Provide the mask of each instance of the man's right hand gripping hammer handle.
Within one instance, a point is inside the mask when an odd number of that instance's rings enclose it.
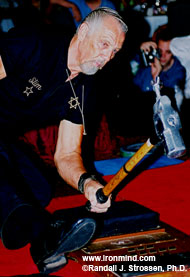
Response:
[[[108,196],[105,195],[102,188],[101,188],[97,190],[96,194],[97,202],[101,204],[105,203],[108,199]],[[91,206],[90,201],[87,201],[86,205],[86,209],[89,211],[91,210]]]
[[[126,162],[123,166],[110,181],[106,184],[104,188],[98,190],[96,194],[98,204],[99,203],[105,203],[108,199],[108,197],[111,193],[120,183],[128,174],[142,159],[154,146],[150,141],[150,139],[148,139],[132,157]],[[86,207],[89,211],[90,209],[90,203],[88,200]]]

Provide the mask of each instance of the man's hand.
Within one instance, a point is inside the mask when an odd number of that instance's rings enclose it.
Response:
[[[151,47],[155,49],[157,48],[157,44],[156,43],[152,41],[147,41],[149,42],[143,42],[140,47],[140,49],[146,52],[150,52],[151,48]]]
[[[155,81],[157,76],[159,76],[160,72],[161,72],[162,68],[160,61],[155,57],[154,56],[154,61],[151,65],[151,73],[154,81]]]
[[[108,198],[107,202],[102,204],[101,204],[97,202],[96,193],[98,189],[103,188],[103,186],[97,181],[91,180],[87,180],[84,186],[84,194],[86,198],[90,201],[91,207],[91,212],[102,213],[106,212],[109,207],[110,207],[111,203],[111,194]]]
[[[162,71],[162,67],[160,61],[155,57],[154,56],[154,61],[155,62],[151,63],[151,73],[154,81],[155,79],[156,81],[156,78],[160,73]],[[149,52],[151,51],[151,47],[155,49],[157,48],[157,44],[156,43],[152,41],[147,41],[149,42],[143,42],[140,47],[140,49],[144,51],[145,52]]]

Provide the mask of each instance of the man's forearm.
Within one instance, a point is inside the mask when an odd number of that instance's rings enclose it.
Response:
[[[59,4],[61,6],[68,8],[73,8],[73,7],[75,4],[69,1],[63,0],[50,0],[50,3],[53,4]]]
[[[82,173],[86,172],[86,170],[83,164],[82,158],[80,154],[78,153],[74,153],[66,155],[63,157],[55,157],[55,164],[57,168],[58,172],[63,179],[70,185],[76,189],[78,189],[78,182],[80,177]]]

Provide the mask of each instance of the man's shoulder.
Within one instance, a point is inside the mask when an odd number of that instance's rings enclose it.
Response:
[[[24,37],[29,37],[31,34],[31,30],[23,26],[18,26],[20,27],[15,27],[11,28],[8,32],[2,34],[4,35],[0,37],[2,41],[5,40],[5,41],[10,39],[14,39],[14,40]]]
[[[71,37],[71,35],[65,31],[61,30],[58,28],[56,28],[56,26],[48,24],[41,24],[37,25],[30,25],[24,26],[24,25],[10,29],[4,37],[5,38],[20,38],[18,37],[32,38],[42,39],[46,38],[46,37],[51,39],[54,38],[58,38],[60,39],[66,37]]]
[[[15,27],[11,29],[3,36],[2,40],[8,48],[11,48],[11,46],[16,47],[20,45],[21,49],[22,48],[29,46],[32,48],[34,44],[35,45],[37,41],[39,41],[41,36],[40,33],[40,27],[39,29],[34,26],[18,26],[20,27]]]
[[[172,78],[181,79],[185,79],[186,74],[186,70],[185,68],[181,63],[175,56],[174,58],[174,62],[171,68],[164,72],[162,73],[165,75],[169,78],[171,77]]]
[[[37,30],[36,30],[23,26],[21,27],[16,27],[11,29],[1,38],[0,45],[0,49],[1,55],[3,55],[5,60],[6,59],[12,60],[15,59],[17,60],[20,59],[22,60],[27,54],[35,48],[38,39],[37,36]]]
[[[32,67],[40,61],[45,61],[62,59],[66,56],[68,48],[70,41],[70,37],[62,34],[61,35],[51,29],[42,27],[31,26],[27,28],[23,26],[24,27],[15,28],[11,30],[8,33],[0,43],[0,52],[2,56],[7,63],[7,67],[9,66],[12,71],[12,64],[22,65],[26,63]]]
[[[173,68],[174,66],[177,70],[184,71],[185,73],[185,68],[181,63],[178,58],[174,56],[174,61]]]

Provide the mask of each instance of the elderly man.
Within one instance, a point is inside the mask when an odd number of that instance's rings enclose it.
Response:
[[[31,242],[31,255],[40,272],[47,273],[54,272],[66,264],[65,253],[82,248],[92,237],[95,230],[95,221],[90,218],[82,218],[75,222],[63,222],[47,212],[45,208],[52,197],[52,187],[41,168],[28,155],[16,138],[26,130],[60,122],[57,145],[55,155],[55,164],[60,175],[66,182],[85,195],[91,204],[91,211],[99,213],[104,212],[110,207],[110,197],[104,205],[96,202],[96,191],[103,186],[92,176],[86,172],[81,156],[81,144],[83,136],[86,132],[85,125],[88,115],[88,109],[93,106],[91,102],[90,92],[93,76],[87,76],[94,74],[113,58],[116,53],[120,50],[124,41],[127,28],[118,13],[108,8],[101,8],[92,12],[79,27],[77,32],[71,40],[63,36],[45,29],[12,29],[0,43],[0,52],[1,56],[0,65],[0,124],[1,128],[0,147],[0,215],[1,237],[4,246],[9,249],[18,249]]]

